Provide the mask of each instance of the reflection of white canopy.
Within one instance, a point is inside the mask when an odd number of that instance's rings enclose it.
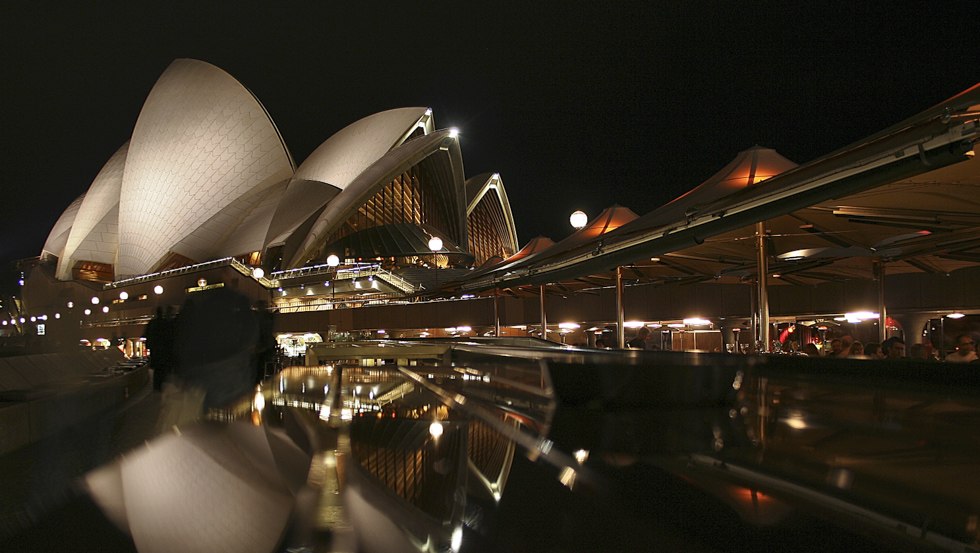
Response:
[[[144,449],[132,452],[119,462],[93,471],[85,478],[89,491],[111,521],[131,534],[140,553],[201,552],[271,553],[279,543],[291,514],[294,494],[305,481],[310,458],[280,431],[238,423],[228,425],[203,424],[182,429],[181,435],[168,434],[157,438]]]

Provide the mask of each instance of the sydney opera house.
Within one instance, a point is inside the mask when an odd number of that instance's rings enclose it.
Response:
[[[223,70],[198,60],[173,61],[152,88],[128,139],[56,222],[37,258],[23,261],[23,301],[3,313],[0,336],[20,336],[34,355],[0,358],[0,550],[91,548],[125,551],[382,551],[386,552],[676,550],[720,551],[823,550],[977,551],[980,546],[980,382],[975,364],[939,362],[973,351],[980,307],[980,83],[884,130],[800,165],[761,145],[747,148],[689,192],[646,214],[616,204],[591,215],[574,213],[568,236],[520,241],[502,177],[498,173],[465,174],[458,132],[437,127],[432,110],[415,106],[370,114],[333,134],[298,165],[260,101]],[[164,359],[145,342],[157,317],[176,312],[184,322],[182,339],[195,345],[175,385],[158,394],[150,387],[147,353],[158,372]],[[241,378],[264,332],[274,336],[292,362]],[[835,341],[890,343],[888,361],[818,352]],[[234,292],[236,319],[207,316],[213,299]],[[263,315],[271,328],[237,323]]]
[[[466,179],[456,130],[437,130],[431,109],[402,107],[368,116],[335,133],[297,167],[267,111],[251,93],[227,73],[202,61],[176,60],[152,88],[129,139],[111,156],[89,187],[64,212],[51,231],[25,291],[26,303],[53,326],[55,314],[87,327],[122,326],[125,330],[94,331],[80,338],[94,340],[104,334],[140,336],[131,323],[142,324],[155,306],[180,305],[197,280],[239,287],[254,300],[282,300],[290,283],[323,300],[325,285],[332,299],[352,297],[352,290],[367,288],[360,296],[411,296],[432,287],[432,268],[461,269],[512,256],[518,250],[516,230],[501,176],[487,173]],[[193,273],[190,287],[173,276]]]

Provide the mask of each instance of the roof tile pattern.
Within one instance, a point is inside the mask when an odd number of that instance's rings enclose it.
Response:
[[[114,264],[118,245],[118,208],[124,168],[129,145],[128,141],[108,160],[90,186],[76,216],[70,232],[64,252],[60,257],[57,269],[57,278],[64,280],[71,279],[71,271],[76,261],[83,260],[110,264]]]
[[[205,62],[183,59],[172,63],[154,86],[141,112],[132,137],[123,177],[119,213],[119,249],[116,271],[117,276],[149,273],[179,243],[237,199],[247,194],[263,190],[290,177],[293,171],[292,162],[275,126],[259,102],[239,83],[225,72]]]

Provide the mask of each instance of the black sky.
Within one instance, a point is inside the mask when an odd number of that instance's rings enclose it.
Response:
[[[0,7],[0,98],[3,166],[0,217],[0,262],[38,254],[49,230],[63,209],[86,189],[106,161],[129,136],[148,91],[173,58],[194,57],[221,67],[251,90],[268,110],[298,164],[326,138],[355,120],[385,109],[408,106],[432,106],[438,127],[460,127],[466,176],[488,171],[500,171],[514,209],[521,243],[541,233],[557,239],[569,233],[567,214],[580,208],[593,215],[614,202],[644,214],[698,184],[754,143],[771,147],[802,164],[918,112],[980,81],[980,16],[974,2],[842,3],[663,2],[365,2],[352,9],[344,1],[317,2],[278,1],[113,3],[5,2]]]

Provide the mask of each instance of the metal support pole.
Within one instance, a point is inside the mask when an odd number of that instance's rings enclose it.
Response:
[[[540,292],[540,310],[541,332],[541,338],[547,340],[547,322],[545,304],[545,285],[541,284],[539,288]]]
[[[878,342],[882,344],[887,337],[887,331],[886,324],[887,318],[885,300],[885,290],[884,286],[885,272],[885,263],[878,258],[873,261],[873,277],[876,283],[877,301],[877,308],[879,313],[878,328]],[[913,343],[910,340],[909,344]]]
[[[495,288],[494,291],[493,303],[494,311],[494,318],[495,336],[498,337],[500,336],[500,329],[499,306],[498,304],[499,300],[499,289]]]
[[[757,281],[757,301],[759,326],[757,338],[763,345],[761,352],[768,352],[770,347],[769,308],[767,290],[768,268],[768,259],[765,232],[765,221],[760,221],[756,225]]]
[[[617,348],[621,349],[625,349],[625,331],[624,327],[625,319],[625,310],[623,298],[624,293],[622,275],[622,267],[617,266],[615,274],[616,278],[616,302],[617,324]]]
[[[939,357],[940,361],[945,361],[946,356],[945,337],[945,329],[944,327],[945,315],[940,315],[940,326],[939,353]]]

